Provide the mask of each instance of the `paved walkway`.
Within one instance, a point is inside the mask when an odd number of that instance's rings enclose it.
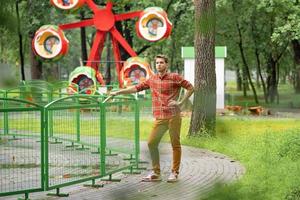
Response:
[[[141,178],[150,171],[148,170],[142,171],[142,174],[134,175],[125,175],[121,173],[116,174],[113,178],[122,178],[122,182],[112,182],[96,181],[96,183],[104,183],[104,188],[91,188],[85,187],[80,184],[60,189],[62,193],[69,193],[69,197],[54,197],[46,196],[46,192],[33,193],[29,195],[31,200],[40,199],[81,200],[97,200],[101,199],[110,200],[125,200],[129,199],[158,200],[178,199],[193,200],[203,197],[213,186],[217,182],[226,182],[234,181],[244,173],[244,168],[237,162],[223,155],[211,152],[206,150],[183,146],[183,156],[179,181],[175,183],[167,183],[166,180],[169,174],[171,162],[171,146],[167,143],[160,144],[160,149],[162,172],[163,181],[151,183],[141,182]],[[148,152],[145,141],[141,145],[141,158],[145,160],[149,161]],[[23,195],[18,195],[16,196],[0,197],[0,200],[7,200],[14,199]],[[150,164],[144,165],[150,169]]]

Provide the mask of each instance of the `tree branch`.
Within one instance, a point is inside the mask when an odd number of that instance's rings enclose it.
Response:
[[[167,14],[170,8],[173,3],[174,0],[170,0],[165,10],[166,10]]]
[[[289,44],[289,43],[288,41],[282,50],[274,61],[277,63],[280,59],[286,50]]]
[[[151,43],[151,45],[146,45],[142,47],[142,48],[137,51],[138,56],[140,54],[149,48],[153,46],[152,45],[155,43]]]

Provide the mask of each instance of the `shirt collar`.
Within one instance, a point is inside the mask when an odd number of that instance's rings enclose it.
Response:
[[[169,73],[167,72],[161,76],[158,74],[157,73],[158,76],[161,80],[166,77]]]

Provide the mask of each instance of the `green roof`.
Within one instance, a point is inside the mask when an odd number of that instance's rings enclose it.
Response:
[[[195,58],[195,56],[194,47],[182,47],[181,52],[182,58]],[[218,58],[223,58],[227,57],[227,47],[225,46],[216,46],[215,49],[215,57]]]

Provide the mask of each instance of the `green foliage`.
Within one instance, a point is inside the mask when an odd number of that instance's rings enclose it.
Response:
[[[238,69],[242,70],[244,68],[239,48],[242,48],[245,55],[246,62],[252,72],[257,71],[259,64],[261,69],[263,79],[270,89],[271,83],[270,81],[271,75],[275,78],[274,71],[271,71],[271,63],[274,61],[278,70],[276,75],[278,84],[280,77],[287,77],[291,72],[294,67],[293,59],[293,53],[290,44],[291,40],[299,38],[299,2],[287,0],[247,0],[243,1],[231,0],[217,0],[217,44],[221,44],[228,47],[228,52],[227,67],[234,70]],[[253,74],[251,78],[253,80],[255,78]],[[240,30],[241,35],[238,34]]]
[[[247,58],[251,69],[255,69],[255,59],[253,50],[255,42],[260,52],[260,56],[262,60],[262,65],[265,66],[267,53],[272,49],[278,51],[278,47],[284,46],[288,40],[299,38],[299,7],[296,0],[247,0],[243,1],[229,0],[217,0],[217,36],[217,45],[223,45],[228,47],[227,67],[234,69],[241,64],[241,59],[237,44],[238,38],[236,27],[236,20],[240,23],[242,29]],[[193,46],[194,42],[194,6],[192,0],[186,0],[164,1],[160,0],[150,1],[137,1],[124,0],[120,1],[114,1],[116,5],[113,10],[117,13],[125,12],[125,7],[129,7],[130,11],[141,10],[151,6],[157,6],[161,7],[167,11],[170,20],[173,24],[173,29],[170,38],[160,42],[150,43],[138,38],[135,33],[135,20],[130,20],[122,26],[129,28],[133,37],[133,43],[134,49],[138,51],[144,47],[149,46],[140,56],[146,57],[152,60],[154,56],[159,53],[167,54],[172,60],[171,70],[181,72],[183,69],[183,62],[181,58],[181,46]],[[33,34],[41,25],[48,24],[60,24],[79,20],[78,12],[70,14],[55,8],[49,4],[49,0],[43,0],[37,1],[29,0],[19,2],[21,18],[21,32],[23,33],[25,41],[24,45],[26,65],[29,63],[29,56],[30,40],[27,34]],[[18,43],[17,36],[12,32],[16,26],[15,13],[15,1],[11,1],[1,0],[0,17],[0,27],[5,28],[0,40],[2,49],[0,47],[1,59],[14,64],[18,53]],[[79,65],[80,47],[79,30],[73,30],[71,31],[65,31],[67,37],[70,41],[70,52],[59,64],[63,70],[63,74],[67,74],[75,67]],[[283,68],[289,72],[292,68],[291,55],[288,53],[284,55],[283,63],[280,67],[280,73],[284,72]],[[79,10],[84,10],[87,18],[93,15],[86,6]],[[90,42],[95,29],[88,29],[87,34]],[[251,22],[255,24],[254,39],[251,33]],[[234,12],[231,5],[236,2],[236,9]],[[46,64],[44,68],[52,68],[52,64]],[[275,30],[270,32],[271,23]],[[105,1],[94,1],[101,4]]]
[[[279,103],[269,104],[264,103],[263,100],[263,93],[262,88],[258,89],[258,97],[260,101],[260,105],[267,109],[277,108],[286,109],[296,109],[300,108],[300,94],[294,94],[293,86],[291,84],[285,83],[287,84],[279,84],[278,89],[280,96],[280,98]],[[236,91],[236,84],[232,82],[227,82],[225,92],[230,95],[227,99],[226,105],[239,105],[244,107],[245,108],[256,105],[254,101],[252,96],[250,94],[248,97],[244,97],[242,93],[242,91]]]
[[[29,1],[23,3],[24,9],[24,17],[27,16],[23,20],[25,30],[29,32],[26,33],[33,34],[39,28],[44,24],[48,24],[52,17],[53,20],[53,10],[51,5],[49,1],[47,0],[43,0],[35,1],[29,0]]]
[[[283,199],[290,200],[299,200],[299,189],[300,177],[298,176],[300,163],[299,156],[300,120],[289,118],[284,119],[278,118],[237,117],[219,117],[217,121],[216,133],[215,137],[208,136],[200,137],[187,137],[190,118],[183,118],[181,134],[182,144],[210,150],[225,154],[238,161],[245,167],[245,173],[240,179],[233,183],[225,185],[222,183],[216,184],[215,189],[206,199],[209,200],[254,200],[279,200]],[[125,116],[116,120],[111,119],[106,123],[109,128],[109,137],[128,138],[132,138],[132,134],[128,131],[122,132],[114,131],[113,128],[118,128],[119,120],[125,121],[130,119]],[[148,118],[142,118],[140,124],[141,129],[140,136],[141,140],[147,140],[153,122]],[[75,125],[72,118],[72,122],[63,120],[55,121],[60,126],[55,126],[55,132],[67,131],[70,135],[75,133],[72,129]],[[21,126],[20,119],[10,119],[10,129],[18,129],[25,128]],[[84,135],[97,134],[97,131],[90,133],[88,120],[81,124]],[[33,131],[39,131],[38,127],[34,127],[34,121],[25,126]],[[169,135],[165,134],[163,141],[169,141]],[[92,126],[97,130],[100,126]],[[6,142],[0,139],[0,144]],[[121,127],[127,129],[128,127]]]
[[[133,38],[133,48],[138,51],[145,47],[146,50],[142,52],[140,56],[146,57],[152,61],[154,56],[159,53],[163,53],[168,55],[172,61],[171,71],[183,71],[183,62],[181,58],[181,46],[193,46],[193,16],[193,2],[190,0],[163,1],[159,0],[151,1],[131,1],[125,0],[123,1],[115,1],[114,12],[121,13],[139,10],[143,10],[148,7],[155,6],[161,7],[168,12],[169,18],[173,25],[172,35],[164,41],[151,43],[137,37],[135,30],[135,23],[137,19],[129,20],[123,24],[123,29],[128,28],[131,32],[130,34]],[[29,0],[19,2],[19,6],[21,23],[21,31],[23,36],[25,59],[26,66],[30,63],[30,55],[31,41],[30,37],[44,24],[53,24],[55,25],[72,22],[79,21],[79,11],[84,11],[86,19],[92,17],[92,12],[85,6],[73,14],[57,9],[50,5],[49,0],[43,0],[37,1]],[[2,6],[0,10],[0,27],[2,35],[0,39],[0,56],[1,62],[15,64],[18,57],[18,35],[14,32],[15,24],[15,1],[7,1],[1,0]],[[61,71],[61,75],[67,77],[72,70],[79,65],[79,58],[81,57],[80,34],[79,29],[65,31],[66,36],[70,42],[70,51],[64,58],[57,63],[43,63],[43,77],[46,79],[53,79],[51,76],[53,67],[58,67]],[[88,50],[91,46],[91,42],[95,32],[95,28],[87,28]],[[97,4],[101,5],[106,1],[95,1]]]
[[[13,65],[16,63],[18,54],[18,51],[16,51],[18,44],[17,36],[14,32],[10,32],[8,29],[4,28],[0,28],[0,30],[2,34],[0,38],[0,62],[3,63],[9,63]]]
[[[273,35],[272,36],[272,40],[280,44],[281,46],[283,43],[283,41],[290,40],[288,41],[295,40],[299,40],[300,38],[300,24],[299,19],[300,15],[300,11],[299,9],[298,13],[293,13],[288,15],[286,21],[284,21],[282,26],[277,27]]]
[[[0,30],[1,34],[0,41],[0,63],[15,63],[17,59],[15,58],[18,52],[16,51],[17,43],[16,30],[17,22],[16,24],[15,7],[15,1],[11,1],[1,0],[0,3],[1,3],[0,10]]]
[[[216,185],[215,190],[205,199],[218,200],[233,200],[237,199],[250,200],[254,199],[259,200],[275,200],[284,199],[287,195],[296,197],[300,180],[298,174],[300,163],[299,159],[295,159],[290,156],[295,152],[299,152],[299,147],[296,143],[292,142],[294,146],[291,147],[291,150],[287,150],[290,146],[286,146],[287,155],[280,155],[288,141],[293,141],[300,136],[300,129],[299,120],[295,119],[263,119],[243,117],[236,118],[226,117],[224,118],[219,118],[217,122],[217,133],[216,137],[209,138],[205,137],[193,138],[187,138],[183,139],[182,143],[198,147],[204,148],[223,153],[241,162],[245,167],[245,173],[241,179],[229,185]]]
[[[287,200],[299,200],[300,198],[300,188],[298,187],[296,187],[290,191],[286,196],[284,199]]]
[[[216,184],[213,189],[207,197],[203,198],[205,200],[241,200],[248,199],[263,200],[262,194],[260,194],[256,189],[258,189],[254,187],[252,188],[253,190],[251,191],[247,191],[247,193],[242,194],[236,191],[242,190],[241,189],[242,185],[238,183],[237,183],[233,185],[226,185],[219,183],[220,184]]]
[[[0,3],[1,3],[0,12],[0,28],[4,28],[10,31],[10,32],[14,32],[15,31],[16,23],[16,18],[13,13],[14,13],[14,11],[15,1],[13,1],[1,0]]]
[[[282,157],[286,157],[290,158],[290,159],[295,161],[300,159],[300,134],[297,134],[295,129],[295,131],[290,131],[292,132],[288,133],[289,136],[284,138],[280,147],[279,148],[279,156]]]

